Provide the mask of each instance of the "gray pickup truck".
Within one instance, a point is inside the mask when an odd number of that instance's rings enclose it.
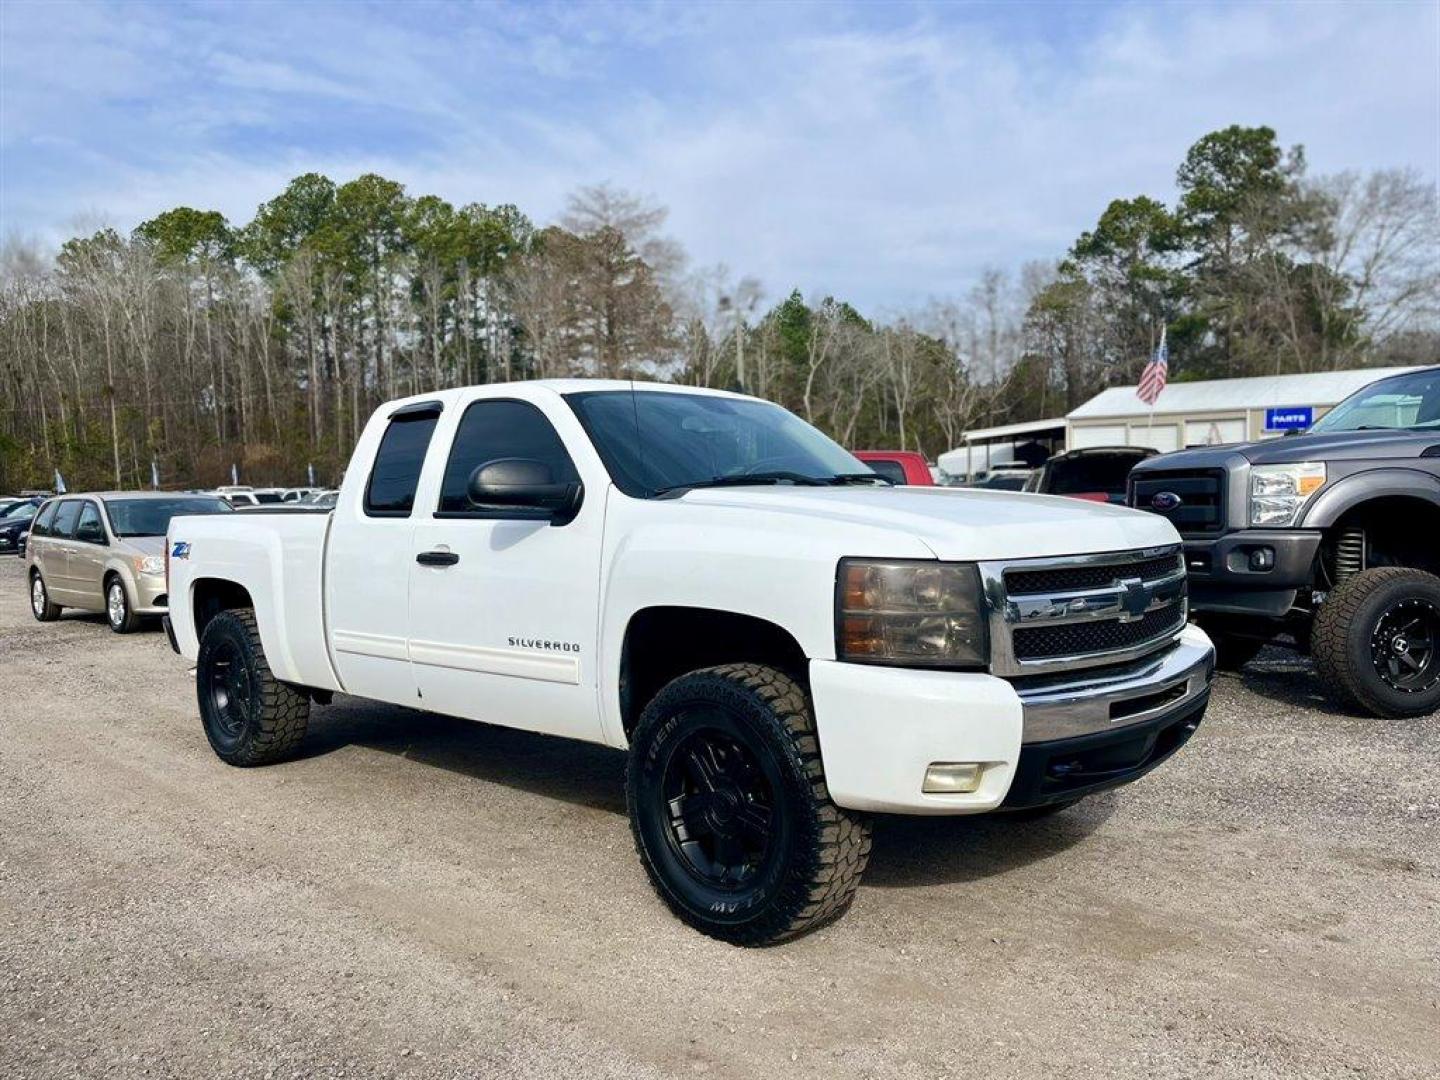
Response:
[[[1440,517],[1440,367],[1430,367],[1376,381],[1344,400],[1303,434],[1260,442],[1196,449],[1154,457],[1137,465],[1128,478],[1128,504],[1165,516],[1181,533],[1190,580],[1190,611],[1215,641],[1220,667],[1239,668],[1270,640],[1285,637],[1313,656],[1326,687],[1342,702],[1384,717],[1420,716],[1440,708]]]

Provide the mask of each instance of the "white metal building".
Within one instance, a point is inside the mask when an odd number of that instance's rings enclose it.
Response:
[[[1378,379],[1416,369],[1408,366],[1172,383],[1168,383],[1152,409],[1136,396],[1136,386],[1110,387],[1066,415],[1067,449],[1117,445],[1150,446],[1165,453],[1188,446],[1239,442],[1283,435],[1286,430],[1307,427],[1333,406],[1356,390]]]
[[[948,476],[969,479],[987,472],[994,467],[1023,463],[1017,451],[1034,443],[1043,449],[1041,457],[1063,450],[1066,433],[1066,418],[1058,418],[1025,422],[963,432],[961,446],[941,454],[936,459],[939,469]]]

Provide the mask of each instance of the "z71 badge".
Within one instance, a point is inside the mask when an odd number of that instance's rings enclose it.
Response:
[[[183,541],[176,541],[173,546],[170,555],[173,560],[189,560],[191,552],[191,543]]]

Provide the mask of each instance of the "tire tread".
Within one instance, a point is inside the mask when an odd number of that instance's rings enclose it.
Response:
[[[742,926],[725,928],[723,933],[672,902],[648,859],[638,827],[633,830],[635,846],[654,889],[684,921],[704,932],[738,945],[757,946],[779,943],[819,928],[841,917],[852,903],[872,851],[870,820],[833,804],[825,780],[818,738],[806,693],[792,678],[777,669],[757,663],[736,663],[695,670],[671,683],[707,676],[726,681],[739,694],[757,698],[776,719],[793,765],[808,787],[812,819],[805,825],[812,831],[813,857],[792,879],[788,894],[763,916]]]
[[[1418,577],[1440,590],[1440,577],[1410,567],[1377,567],[1360,573],[1342,583],[1333,590],[1314,618],[1311,639],[1311,650],[1322,686],[1333,699],[1345,706],[1355,707],[1383,717],[1394,717],[1413,714],[1395,709],[1391,704],[1376,696],[1362,678],[1363,665],[1369,663],[1368,658],[1357,657],[1350,648],[1348,635],[1366,602],[1380,589],[1397,581]]]
[[[247,639],[248,652],[259,701],[253,734],[228,754],[217,753],[230,764],[243,767],[271,764],[290,756],[304,739],[308,725],[310,702],[308,695],[275,677],[266,659],[253,608],[238,608],[219,613],[206,629],[207,635],[214,624],[223,619],[233,619]],[[197,690],[204,691],[197,678]]]

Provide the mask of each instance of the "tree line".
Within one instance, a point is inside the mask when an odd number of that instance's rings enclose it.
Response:
[[[638,377],[744,390],[782,403],[847,445],[945,451],[970,427],[1061,414],[1106,386],[1134,380],[1165,330],[1174,378],[1206,378],[1440,359],[1440,238],[1434,185],[1404,170],[1310,177],[1301,148],[1282,149],[1271,129],[1232,127],[1202,137],[1179,164],[1174,205],[1146,195],[1115,200],[1057,261],[983,271],[967,293],[896,313],[863,313],[840,297],[804,297],[797,289],[767,305],[760,283],[719,268],[695,268],[664,230],[664,208],[604,185],[575,191],[559,221],[541,228],[515,205],[453,204],[372,173],[341,184],[314,173],[299,176],[239,227],[216,211],[176,207],[123,234],[109,227],[68,241],[52,257],[8,241],[0,268],[0,491],[46,485],[58,469],[72,487],[149,486],[153,466],[167,487],[226,482],[233,464],[247,483],[300,483],[311,464],[323,482],[336,482],[368,413],[384,399],[451,386],[554,376]]]

